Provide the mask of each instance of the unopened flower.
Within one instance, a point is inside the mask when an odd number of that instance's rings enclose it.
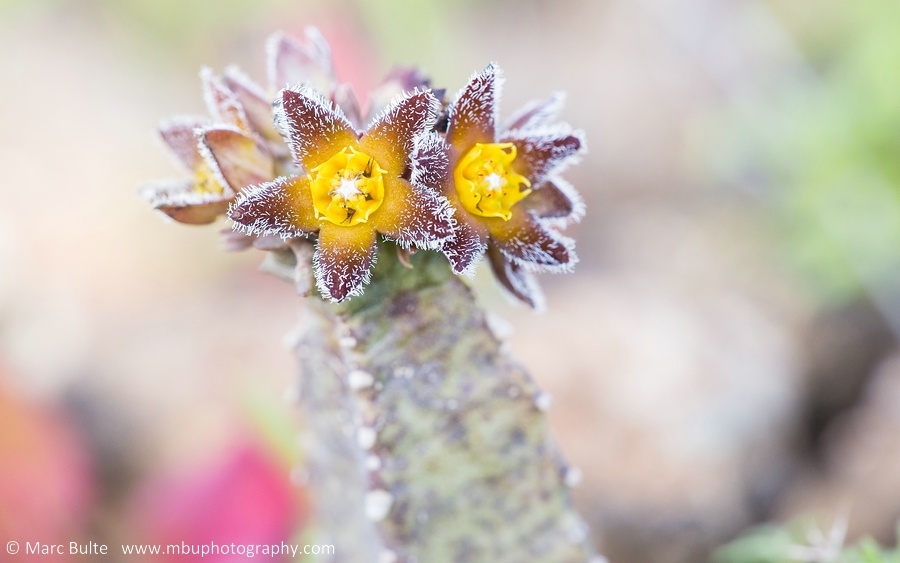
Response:
[[[410,177],[411,155],[419,138],[433,126],[438,103],[430,91],[415,91],[399,98],[376,119],[365,133],[359,135],[342,110],[306,86],[283,90],[276,104],[276,126],[288,142],[296,165],[304,170],[303,174],[280,178],[246,190],[234,203],[229,213],[237,228],[253,234],[277,234],[286,239],[318,233],[314,262],[317,287],[323,296],[334,301],[360,294],[369,277],[374,260],[378,233],[404,247],[434,248],[453,234],[447,202]]]
[[[456,227],[454,237],[442,246],[455,273],[472,274],[478,259],[486,252],[498,279],[517,297],[536,307],[540,305],[540,292],[529,272],[568,272],[577,261],[572,240],[559,234],[556,227],[579,216],[582,206],[580,198],[570,186],[557,176],[584,148],[583,135],[563,123],[548,125],[561,101],[559,96],[523,108],[505,128],[498,125],[497,108],[501,81],[499,68],[492,65],[473,77],[450,106],[445,141],[435,136],[418,147],[416,162],[435,162],[446,158],[446,166],[419,171],[424,183],[437,189],[452,203]]]

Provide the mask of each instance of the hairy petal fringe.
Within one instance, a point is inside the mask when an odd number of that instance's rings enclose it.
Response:
[[[403,172],[415,147],[417,137],[423,134],[434,126],[439,105],[438,101],[429,90],[416,91],[400,94],[388,107],[372,121],[360,143],[364,151],[371,151],[379,153],[376,158],[381,166],[398,175]]]
[[[314,168],[348,145],[357,144],[357,135],[352,125],[341,110],[312,88],[302,86],[292,89],[285,89],[280,92],[274,105],[274,122],[276,129],[287,139],[296,164],[307,170]]]
[[[236,193],[244,187],[272,180],[274,176],[274,160],[265,148],[261,146],[257,139],[235,128],[227,127],[211,127],[198,130],[199,144],[204,147],[203,153],[208,154],[228,186]]]
[[[244,233],[256,235],[276,234],[284,238],[304,237],[318,231],[319,225],[313,214],[306,177],[294,177],[280,177],[271,182],[249,187],[239,194],[228,210],[228,217],[234,221],[233,228]]]
[[[575,250],[575,240],[564,236],[534,215],[530,210],[524,213],[514,214],[510,221],[493,220],[491,227],[491,240],[509,261],[531,272],[551,272],[556,273],[571,272],[578,260]]]
[[[544,295],[537,281],[533,275],[518,265],[511,262],[492,244],[487,253],[495,278],[512,296],[539,311],[545,310],[545,300]]]
[[[376,234],[374,229],[364,224],[351,227],[342,227],[324,221],[317,241],[313,264],[317,287],[322,296],[334,302],[339,302],[350,297],[361,295],[365,286],[371,281],[371,269],[376,259]]]
[[[582,130],[573,131],[568,124],[559,123],[554,125],[535,129],[506,131],[500,138],[500,142],[512,142],[517,147],[517,154],[514,166],[518,172],[529,178],[533,185],[541,184],[550,174],[559,175],[569,166],[578,162],[587,149]]]
[[[203,159],[198,149],[194,131],[198,128],[208,126],[209,118],[198,116],[176,116],[163,121],[159,124],[158,131],[161,139],[178,159],[179,163],[189,171],[193,172]]]
[[[446,136],[447,142],[463,152],[476,143],[493,143],[495,139],[502,82],[502,73],[497,63],[491,63],[484,71],[474,74],[457,95],[449,110],[449,124]]]

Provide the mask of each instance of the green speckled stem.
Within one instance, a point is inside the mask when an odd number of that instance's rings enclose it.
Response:
[[[488,326],[469,289],[436,252],[414,254],[410,270],[398,261],[393,245],[383,243],[372,281],[364,295],[337,306],[311,297],[307,330],[297,349],[303,368],[302,404],[307,414],[307,457],[320,543],[336,545],[335,561],[346,563],[525,563],[586,563],[593,553],[584,523],[574,510],[564,479],[566,468],[536,400],[540,391],[528,375],[502,348]],[[373,375],[372,385],[350,385],[348,375],[356,369],[356,382]]]

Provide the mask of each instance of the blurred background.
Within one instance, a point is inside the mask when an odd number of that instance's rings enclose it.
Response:
[[[159,120],[174,114],[204,114],[197,72],[203,63],[217,70],[234,61],[259,82],[264,80],[263,39],[278,28],[298,35],[307,24],[318,25],[333,47],[339,76],[363,97],[394,64],[417,65],[451,93],[492,60],[507,74],[501,115],[559,89],[569,92],[563,119],[586,131],[590,154],[566,174],[588,202],[587,218],[572,228],[581,260],[574,275],[542,276],[550,310],[542,316],[509,304],[484,269],[475,282],[481,301],[515,327],[509,346],[555,400],[549,419],[567,457],[585,473],[575,498],[611,563],[696,563],[753,525],[811,515],[827,529],[835,517],[848,516],[850,542],[868,534],[892,546],[900,509],[900,37],[900,4],[873,0],[245,0],[0,0],[0,538],[152,542],[174,536],[205,541],[227,531],[252,543],[301,535],[306,514],[303,490],[290,484],[298,424],[289,405],[295,363],[282,342],[303,312],[292,287],[257,271],[260,253],[221,253],[217,229],[166,223],[135,195],[141,184],[177,173],[154,131]]]

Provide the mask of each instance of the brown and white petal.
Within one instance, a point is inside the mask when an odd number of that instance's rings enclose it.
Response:
[[[375,158],[381,167],[398,176],[402,174],[407,167],[410,155],[413,151],[416,138],[422,135],[433,126],[439,106],[437,99],[428,91],[417,91],[404,94],[393,102],[385,111],[376,118],[360,142],[361,149]]]
[[[441,249],[450,262],[453,273],[473,276],[478,260],[485,250],[488,233],[487,227],[468,215],[462,208],[455,189],[451,172],[454,161],[449,147],[438,134],[429,133],[417,138],[412,157],[412,172],[409,181],[414,185],[444,196],[451,209],[451,221],[453,228],[453,236],[442,243]]]
[[[490,228],[491,242],[496,245],[508,260],[530,271],[540,271],[563,272],[570,271],[577,261],[577,257],[574,251],[574,241],[558,233],[553,229],[546,226],[530,212],[518,209],[507,222],[498,218],[489,218],[484,221]]]
[[[283,238],[302,237],[318,231],[319,223],[314,214],[308,179],[303,175],[293,177],[280,177],[273,181],[248,188],[239,194],[228,211],[228,215],[235,223],[234,228],[243,232],[257,235],[278,234]]]
[[[203,88],[204,99],[208,110],[214,121],[222,122],[236,127],[243,130],[249,130],[249,123],[243,107],[236,94],[229,89],[223,80],[219,77],[208,67],[202,67],[200,76]]]
[[[567,181],[557,177],[546,181],[540,185],[530,194],[518,204],[523,209],[533,211],[538,218],[558,221],[562,225],[579,221],[585,214],[585,205],[580,195]]]
[[[435,249],[455,234],[451,219],[452,211],[446,198],[437,195],[433,192],[414,185],[399,177],[385,177],[385,196],[382,205],[372,217],[371,222],[378,232],[395,241],[403,248],[416,247],[426,249]]]
[[[479,260],[486,250],[489,234],[486,226],[473,218],[460,208],[457,203],[453,217],[454,221],[454,236],[443,243],[441,250],[447,258],[454,273],[473,277]]]
[[[360,295],[371,276],[371,269],[374,259],[377,239],[375,230],[371,225],[364,223],[351,227],[336,225],[328,221],[323,221],[320,230],[313,259],[317,287],[324,298],[337,302],[351,296]]]
[[[205,225],[213,222],[227,211],[232,194],[217,194],[205,193],[194,190],[194,183],[190,181],[172,180],[162,180],[147,186],[140,191],[140,195],[156,209],[178,222],[195,225]]]
[[[453,184],[451,163],[452,159],[450,146],[445,143],[441,136],[435,133],[427,133],[416,138],[410,161],[411,172],[410,177],[410,182],[441,194],[454,189]]]
[[[463,153],[476,143],[495,143],[495,132],[497,117],[497,103],[500,95],[501,73],[497,65],[491,64],[482,72],[473,76],[468,83],[460,92],[456,100],[450,107],[449,122],[446,138],[448,142]]]
[[[237,67],[233,65],[224,69],[223,78],[225,84],[235,95],[242,106],[251,128],[265,139],[271,141],[283,142],[282,138],[275,129],[272,120],[272,106],[269,98],[260,86],[253,81]]]
[[[511,142],[516,146],[517,154],[513,166],[516,171],[529,179],[532,185],[537,185],[543,182],[549,174],[561,172],[564,167],[575,160],[585,148],[583,133],[579,131],[572,131],[566,124],[560,124],[555,126],[541,129],[510,131],[502,136],[499,142]]]
[[[274,178],[274,161],[270,153],[261,146],[257,139],[235,128],[221,127],[210,127],[199,131],[199,146],[212,167],[220,172],[227,185],[236,193],[245,187],[269,181]]]
[[[203,159],[198,149],[198,143],[194,131],[199,128],[207,126],[209,122],[208,118],[196,116],[179,116],[160,122],[159,131],[160,136],[182,164],[190,171],[194,171]]]
[[[496,279],[511,295],[537,310],[543,310],[545,305],[544,295],[539,285],[533,275],[518,265],[509,261],[496,246],[490,245],[487,251],[487,255]]]
[[[346,147],[357,145],[357,135],[352,125],[340,110],[314,90],[308,87],[300,87],[295,90],[286,88],[279,95],[274,106],[274,116],[276,128],[288,140],[295,162],[306,170],[310,170],[321,164]]]

